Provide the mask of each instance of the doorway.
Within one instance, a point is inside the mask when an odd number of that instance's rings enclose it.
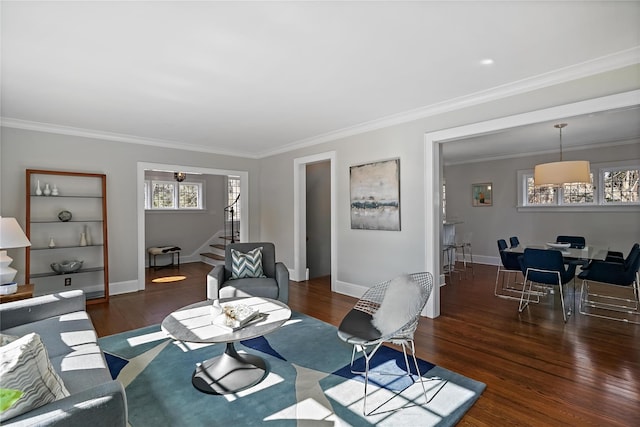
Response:
[[[180,165],[175,165],[138,162],[137,167],[137,214],[138,234],[137,238],[138,244],[138,279],[136,284],[130,287],[129,291],[137,291],[145,289],[145,265],[146,255],[145,232],[146,228],[145,209],[145,200],[144,183],[146,170],[158,170],[179,171],[202,175],[215,175],[236,176],[240,177],[240,192],[248,197],[239,198],[240,204],[240,222],[243,224],[249,224],[248,193],[248,184],[249,176],[248,172],[244,171],[217,169]],[[245,226],[240,229],[240,237],[241,241],[247,241],[248,237],[248,227]]]
[[[336,260],[337,256],[336,245],[336,194],[335,151],[294,159],[294,268],[291,276],[291,280],[299,282],[307,279],[307,221],[308,217],[307,210],[307,167],[310,166],[310,171],[316,172],[314,164],[323,163],[329,170],[329,190],[330,194],[328,202],[329,207],[328,211],[330,232],[328,242],[329,248],[327,257],[330,261],[331,290],[334,290],[336,278]],[[310,220],[315,221],[313,213]],[[323,253],[327,254],[326,248]],[[327,213],[325,210],[325,220]]]

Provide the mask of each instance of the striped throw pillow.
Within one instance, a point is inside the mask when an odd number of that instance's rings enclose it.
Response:
[[[38,334],[30,333],[0,348],[0,382],[4,399],[0,414],[0,421],[4,421],[56,400],[70,395],[64,385],[62,380],[52,367],[46,349],[42,343]]]
[[[243,253],[234,249],[231,249],[232,259],[232,275],[231,279],[254,278],[261,278],[266,277],[264,274],[262,264],[262,247],[258,247],[246,253]]]

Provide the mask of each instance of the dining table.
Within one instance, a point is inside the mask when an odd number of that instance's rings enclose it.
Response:
[[[609,248],[602,246],[586,245],[582,248],[577,248],[565,247],[559,244],[552,242],[546,243],[522,243],[517,246],[505,249],[504,252],[518,253],[522,254],[528,248],[555,250],[559,251],[563,254],[563,258],[569,260],[591,261],[596,260],[605,260],[607,256]]]

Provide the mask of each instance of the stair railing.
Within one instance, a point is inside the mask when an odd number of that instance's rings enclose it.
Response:
[[[238,195],[233,203],[229,205],[224,208],[224,222],[225,220],[224,229],[224,237],[225,247],[229,236],[227,234],[227,217],[230,216],[231,218],[231,243],[235,243],[235,232],[234,228],[235,224],[235,213],[238,202],[240,197],[240,193]]]

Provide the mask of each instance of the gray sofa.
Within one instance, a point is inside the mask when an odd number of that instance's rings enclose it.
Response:
[[[207,277],[207,299],[213,299],[253,296],[276,299],[288,304],[289,284],[289,271],[282,262],[276,262],[274,243],[268,242],[254,242],[250,243],[235,243],[226,245],[225,252],[225,264],[214,267]],[[262,265],[265,278],[256,278],[230,279],[232,275],[232,260],[231,249],[246,253],[258,247],[262,247]]]
[[[48,426],[127,426],[127,405],[125,392],[121,383],[112,379],[103,354],[97,343],[97,337],[92,323],[85,309],[85,294],[79,290],[70,291],[2,304],[0,304],[0,326],[2,334],[22,336],[32,332],[39,334],[53,367],[60,376],[71,396],[44,405],[3,422],[2,426],[27,426],[31,425]]]

